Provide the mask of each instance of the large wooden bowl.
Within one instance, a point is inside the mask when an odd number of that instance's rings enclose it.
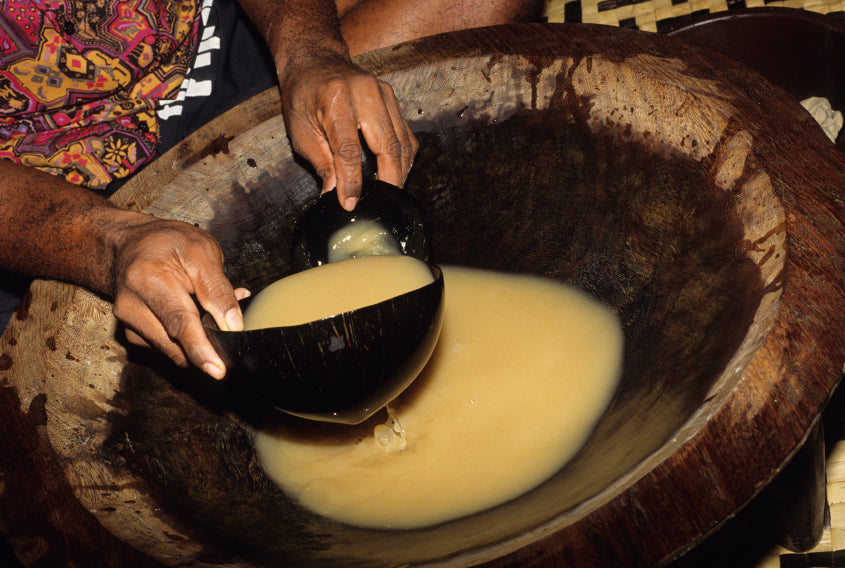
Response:
[[[750,500],[801,446],[839,380],[844,358],[845,209],[839,192],[845,188],[845,162],[792,98],[737,64],[671,38],[599,26],[527,25],[476,30],[431,38],[362,56],[359,62],[392,83],[423,145],[407,187],[431,213],[432,261],[543,275],[582,286],[618,310],[626,332],[624,375],[619,391],[583,451],[547,483],[501,507],[433,528],[410,531],[363,530],[330,521],[300,509],[268,481],[257,464],[249,436],[255,415],[228,386],[177,371],[148,352],[126,351],[107,303],[75,287],[39,281],[1,340],[0,376],[4,443],[0,452],[2,528],[25,563],[46,566],[61,562],[130,566],[410,566],[433,563],[457,566],[643,566],[664,563],[701,539]],[[295,218],[317,197],[316,181],[289,152],[273,93],[248,103],[191,138],[114,196],[120,204],[200,224],[220,239],[233,282],[257,289],[289,270],[287,251]]]

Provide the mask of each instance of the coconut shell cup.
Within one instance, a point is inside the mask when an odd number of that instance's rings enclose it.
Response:
[[[337,201],[336,189],[323,193],[296,223],[291,250],[293,268],[297,271],[315,267],[329,262],[330,239],[336,232],[354,223],[373,222],[381,225],[395,241],[402,253],[424,261],[428,260],[430,242],[425,222],[425,212],[413,196],[399,188],[381,181],[364,178],[362,192],[358,203],[353,211],[344,210]]]
[[[839,382],[845,355],[845,202],[845,160],[791,95],[724,56],[666,36],[590,25],[527,25],[488,28],[438,36],[360,56],[357,62],[391,84],[422,147],[405,187],[429,215],[430,262],[536,275],[577,285],[618,311],[625,334],[624,368],[618,392],[580,453],[542,485],[498,507],[423,530],[366,530],[338,523],[301,508],[264,476],[251,443],[252,425],[233,412],[228,391],[213,405],[185,388],[173,366],[155,365],[149,352],[128,351],[118,338],[108,303],[74,287],[37,282],[24,318],[16,316],[2,340],[3,446],[0,524],[21,554],[40,549],[54,565],[104,557],[114,565],[273,566],[661,566],[698,543],[752,500],[802,447]],[[219,239],[233,283],[257,290],[293,270],[287,253],[297,220],[317,200],[318,181],[285,147],[277,92],[242,107],[176,149],[165,166],[148,169],[115,197],[121,204],[199,224]]]
[[[442,270],[430,264],[434,281],[421,288],[375,304],[301,325],[236,332],[221,331],[206,320],[206,333],[226,365],[232,379],[256,395],[256,400],[287,413],[308,419],[356,425],[367,419],[406,389],[420,373],[434,350],[442,324],[444,284]]]

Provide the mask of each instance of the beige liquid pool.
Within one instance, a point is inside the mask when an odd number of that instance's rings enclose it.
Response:
[[[360,426],[319,425],[293,420],[256,433],[257,454],[270,478],[308,509],[348,524],[377,528],[415,528],[433,525],[490,508],[523,494],[552,476],[581,448],[615,392],[621,372],[623,341],[619,320],[610,309],[576,289],[544,279],[445,266],[444,273],[446,296],[443,329],[432,359],[415,383],[390,405],[390,414],[380,413]]]

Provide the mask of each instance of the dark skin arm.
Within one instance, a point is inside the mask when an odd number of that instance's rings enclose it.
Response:
[[[241,5],[266,40],[277,68],[284,118],[293,149],[312,164],[322,180],[324,192],[337,186],[339,202],[351,211],[360,195],[362,179],[361,167],[362,151],[358,135],[359,128],[376,157],[379,179],[402,187],[418,148],[417,141],[401,114],[397,100],[391,87],[353,64],[342,35],[334,0],[240,0]]]
[[[221,329],[238,330],[242,328],[242,317],[236,298],[246,296],[245,290],[234,291],[223,273],[223,258],[218,244],[211,236],[187,223],[164,220],[119,208],[97,195],[54,176],[5,160],[0,161],[0,225],[13,228],[0,240],[0,265],[39,277],[59,279],[75,283],[113,299],[115,316],[127,327],[127,336],[133,343],[153,345],[179,365],[186,366],[189,361],[215,378],[223,378],[225,367],[206,337],[192,295],[212,315]]]
[[[164,220],[114,207],[109,201],[62,179],[6,160],[0,160],[0,224],[12,228],[0,242],[0,265],[24,273],[76,283],[112,299],[114,315],[125,325],[130,342],[154,346],[180,365],[193,364],[219,379],[226,371],[203,331],[194,297],[223,330],[242,330],[242,315],[236,301],[249,293],[242,289],[234,290],[222,271],[223,258],[218,244],[211,236],[187,223]],[[405,180],[418,144],[401,115],[392,88],[353,65],[341,35],[334,3],[326,0],[242,0],[245,8],[264,34],[275,56],[286,122],[294,149],[309,160],[322,178],[324,191],[336,186],[342,204],[351,209],[360,193],[362,153],[358,137],[359,128],[376,156],[381,179],[400,186]]]
[[[115,316],[125,325],[130,342],[155,346],[181,366],[190,362],[219,379],[226,371],[202,329],[194,297],[223,330],[242,330],[242,316],[236,301],[249,293],[243,289],[234,290],[223,274],[221,248],[211,236],[189,224],[164,220],[118,208],[103,198],[58,178],[5,160],[0,160],[0,223],[9,228],[0,240],[0,266],[41,277],[71,281],[113,299]],[[352,64],[333,0],[241,0],[241,4],[262,32],[275,58],[285,119],[294,150],[310,161],[322,179],[324,191],[337,186],[340,202],[351,210],[360,192],[362,150],[358,141],[359,128],[376,157],[380,179],[402,186],[419,145],[402,116],[391,87]],[[437,2],[388,6],[389,2],[362,3],[354,0],[344,3],[346,33],[357,52],[392,42],[446,30],[455,25],[454,14]],[[468,11],[449,2],[445,6],[466,15]],[[422,28],[407,29],[408,21],[424,23]],[[400,9],[389,18],[384,8]],[[415,18],[402,12],[414,7]],[[374,35],[373,20],[382,29]],[[488,13],[490,4],[479,5]],[[369,8],[380,14],[374,18]]]

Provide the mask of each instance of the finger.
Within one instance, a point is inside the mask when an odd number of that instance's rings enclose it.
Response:
[[[322,193],[329,191],[337,186],[337,179],[334,167],[334,156],[323,132],[312,127],[309,121],[290,117],[288,129],[293,150],[307,160],[314,168],[322,183]]]
[[[156,289],[169,290],[167,294],[152,294],[144,300],[139,299],[121,302],[115,301],[115,315],[124,322],[153,346],[161,351],[178,365],[185,366],[188,360],[214,378],[221,379],[225,376],[226,369],[224,364],[210,343],[202,327],[198,309],[187,292],[173,292],[179,290],[186,290],[185,284],[177,279],[163,278]]]
[[[193,290],[198,302],[213,318],[219,329],[225,331],[241,331],[243,327],[243,316],[234,290],[222,271],[212,270],[192,271],[191,276]]]
[[[151,305],[155,313],[162,314],[162,323],[169,337],[176,341],[182,348],[192,363],[214,378],[222,380],[226,371],[225,366],[208,339],[202,326],[199,313],[191,298],[186,294],[180,294],[166,298],[162,306]],[[240,309],[236,308],[239,315]]]
[[[126,338],[131,344],[155,348],[160,351],[178,366],[187,368],[188,358],[179,344],[169,337],[163,325],[142,300],[129,292],[118,296],[115,300],[113,307],[113,315],[124,324]]]
[[[420,147],[419,141],[413,132],[410,126],[400,114],[400,118],[405,128],[405,132],[407,136],[407,148],[403,143],[403,166],[404,170],[403,185],[411,170]]]
[[[152,348],[152,346],[141,336],[129,328],[124,328],[124,333],[129,343],[134,345],[143,347]]]
[[[405,123],[407,128],[406,132],[407,138],[407,146],[403,143],[402,161],[403,173],[402,183],[398,185],[403,186],[412,168],[416,156],[419,149],[419,142],[407,123]]]
[[[218,380],[224,378],[226,371],[225,365],[209,341],[201,322],[198,312],[194,311],[179,313],[179,320],[175,326],[174,336],[185,351],[191,362],[212,377]]]
[[[385,98],[385,94],[379,83],[374,97],[362,105],[366,110],[360,116],[361,131],[371,151],[375,154],[379,179],[384,182],[399,186],[404,182],[404,174],[402,162],[402,140],[397,132],[397,125],[404,131],[402,127],[403,120],[399,112],[398,104],[390,104],[392,97]],[[407,142],[407,136],[403,131],[402,135]],[[395,112],[396,116],[391,115]]]
[[[346,209],[351,211],[356,205],[361,193],[362,177],[362,164],[363,150],[359,140],[357,115],[349,97],[337,100],[325,117],[324,126],[326,137],[334,158],[334,170],[337,177],[337,190],[339,203]]]
[[[384,181],[401,187],[407,177],[417,151],[419,144],[410,127],[402,115],[401,110],[391,87],[386,83],[380,82],[383,104],[386,114],[379,116],[377,121],[371,123],[362,121],[362,129],[368,144],[377,156],[377,163],[379,178]]]
[[[188,358],[177,342],[174,342],[167,337],[163,327],[159,325],[162,335],[163,341],[156,346],[147,341],[132,329],[128,327],[124,327],[124,334],[127,340],[130,344],[151,349],[157,349],[161,351],[166,355],[179,367],[188,368]]]
[[[400,157],[402,165],[403,175],[403,182],[409,173],[419,148],[419,143],[410,126],[404,117],[392,86],[384,81],[379,81],[385,102],[392,121],[394,130],[396,133],[400,143]]]

